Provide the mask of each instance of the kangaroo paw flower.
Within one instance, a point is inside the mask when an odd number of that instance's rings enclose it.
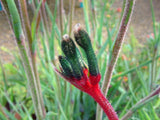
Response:
[[[118,120],[118,117],[108,100],[104,97],[100,89],[99,84],[98,84],[101,78],[100,72],[99,72],[97,60],[92,47],[90,38],[86,31],[81,28],[80,24],[77,24],[75,27],[74,33],[75,39],[77,43],[80,47],[82,47],[85,52],[87,58],[89,71],[87,68],[87,67],[83,61],[82,57],[78,49],[73,41],[68,35],[64,35],[62,39],[61,46],[63,52],[65,56],[59,56],[59,60],[61,67],[61,71],[59,71],[55,68],[54,68],[57,73],[73,85],[82,91],[85,92],[94,98],[94,99],[103,109],[107,116],[108,116],[109,120]]]

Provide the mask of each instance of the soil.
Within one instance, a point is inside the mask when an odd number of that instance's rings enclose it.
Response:
[[[128,37],[129,35],[131,26],[132,28],[133,26],[134,34],[139,41],[141,43],[145,43],[147,36],[148,35],[152,33],[153,33],[153,27],[152,16],[150,4],[150,0],[136,0],[136,2],[133,14],[130,25],[127,35]],[[153,5],[156,19],[157,22],[160,22],[160,0],[151,0],[153,1]],[[119,0],[116,0],[115,4],[114,4],[115,6],[113,7],[120,7],[122,6],[122,2],[121,0],[121,4]]]
[[[129,29],[128,30],[127,35],[125,39],[125,41],[129,40],[130,34],[130,27],[133,27],[135,37],[139,40],[140,43],[145,43],[147,35],[153,33],[152,25],[152,18],[150,4],[150,0],[137,0],[132,18]],[[2,12],[0,12],[0,57],[5,63],[9,61],[13,61],[13,57],[10,53],[13,51],[17,51],[16,46],[15,39],[14,41],[14,36],[7,21],[7,19],[4,13]],[[84,23],[83,16],[83,12],[81,8],[77,8],[76,6],[75,13],[76,17],[74,17],[73,25],[76,23]],[[155,13],[157,23],[158,22],[160,22],[160,0],[153,0],[154,11]],[[122,7],[122,1],[120,0],[115,0],[115,2],[113,6],[112,5],[113,9],[117,9],[118,7]]]

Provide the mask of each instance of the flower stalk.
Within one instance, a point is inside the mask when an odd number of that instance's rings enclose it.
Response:
[[[102,86],[102,90],[105,96],[107,95],[108,89],[110,84],[113,71],[114,68],[118,58],[120,50],[121,50],[121,47],[123,43],[125,35],[126,35],[126,30],[127,32],[128,27],[132,14],[135,1],[136,0],[127,0],[126,3],[126,5],[124,13],[120,27],[116,41],[113,49],[111,61],[109,63],[108,68],[106,72],[104,77],[104,81]]]
[[[131,18],[133,11],[134,5],[136,0],[126,0],[126,1],[124,0],[124,2],[126,2],[123,16],[121,22],[117,38],[116,39],[112,53],[111,60],[110,62],[109,60],[109,65],[107,67],[104,78],[102,86],[102,91],[104,95],[105,96],[106,96],[109,88],[112,76],[113,71],[117,61],[119,54],[120,51],[124,40],[124,38],[126,34]],[[101,120],[102,118],[102,111],[98,105],[97,106],[97,114],[96,112],[97,117],[96,120]]]

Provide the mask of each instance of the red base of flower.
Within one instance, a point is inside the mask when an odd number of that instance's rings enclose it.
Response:
[[[117,115],[113,108],[109,102],[102,93],[99,86],[98,82],[99,82],[101,77],[100,74],[97,76],[91,76],[91,74],[88,78],[88,70],[86,69],[84,69],[83,73],[85,74],[80,78],[82,79],[78,80],[77,79],[73,77],[74,78],[69,78],[65,76],[63,76],[60,72],[56,70],[57,74],[58,73],[69,82],[76,87],[82,91],[85,92],[94,98],[94,99],[103,109],[107,116],[108,116],[109,120],[119,120]]]
[[[90,73],[89,77],[90,83],[93,85],[97,85],[95,84],[99,83],[100,79],[101,79],[101,75],[99,74],[96,76],[92,76]]]

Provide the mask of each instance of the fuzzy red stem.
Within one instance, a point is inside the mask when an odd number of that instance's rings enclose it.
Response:
[[[109,120],[119,120],[119,119],[116,113],[113,108],[109,102],[102,93],[102,92],[97,81],[99,81],[100,77],[100,75],[98,76],[97,77],[98,80],[96,80],[93,76],[94,80],[90,79],[89,81],[87,74],[88,76],[88,70],[86,69],[84,69],[83,74],[84,72],[84,77],[83,75],[82,79],[78,80],[77,79],[73,77],[74,78],[70,78],[63,76],[64,75],[60,73],[62,72],[60,72],[54,67],[55,72],[59,74],[59,75],[65,79],[73,85],[82,91],[90,95],[102,108],[106,114],[108,116]],[[92,85],[91,83],[92,80]],[[92,78],[91,76],[90,78]],[[97,83],[94,83],[95,82]]]
[[[88,94],[93,97],[96,102],[99,103],[99,104],[102,108],[106,114],[108,116],[109,120],[119,120],[119,119],[116,113],[113,108],[109,102],[104,96],[101,91],[99,85],[98,84],[95,86],[91,88],[93,89],[89,90]]]

